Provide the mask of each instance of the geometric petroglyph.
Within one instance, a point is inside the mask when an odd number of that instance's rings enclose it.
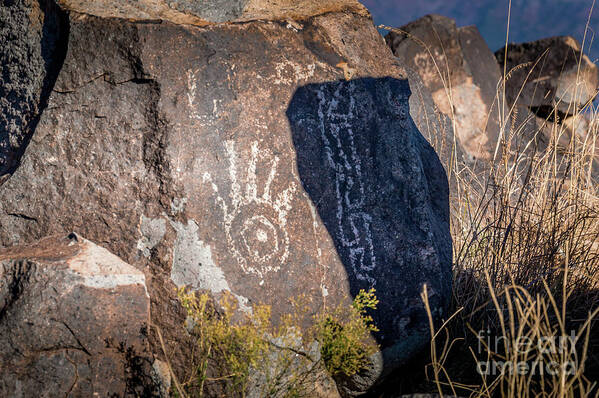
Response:
[[[332,99],[323,92],[319,91],[318,119],[328,165],[335,171],[336,214],[337,224],[336,238],[346,253],[354,273],[357,279],[368,282],[372,287],[377,281],[370,275],[376,266],[376,260],[371,229],[372,219],[370,215],[364,211],[364,201],[365,193],[361,162],[356,148],[353,127],[358,124],[354,122],[356,107],[353,82],[338,84]]]
[[[314,76],[316,68],[316,64],[310,64],[306,65],[295,63],[288,60],[275,65],[275,69],[276,75],[272,81],[276,85],[289,85],[298,83],[302,81],[306,81]]]
[[[216,123],[219,110],[219,105],[222,100],[212,99],[212,108],[211,113],[199,112],[198,108],[200,108],[198,102],[199,98],[198,89],[198,80],[196,76],[199,70],[194,71],[190,69],[186,72],[187,80],[187,104],[190,110],[190,115],[193,119],[197,119],[202,126],[211,126]]]
[[[217,185],[209,172],[204,173],[202,182],[210,184],[214,193],[214,200],[223,212],[223,221],[228,247],[244,271],[262,277],[269,272],[277,272],[288,257],[290,241],[287,229],[287,217],[296,188],[296,184],[292,183],[285,189],[277,193],[271,192],[277,173],[279,158],[266,150],[260,150],[257,142],[252,143],[248,164],[239,164],[239,155],[233,141],[225,141],[225,149],[229,164],[228,169],[229,187],[221,187]],[[266,168],[266,181],[262,187],[258,187],[256,171],[258,166]],[[228,191],[228,195],[222,194]]]

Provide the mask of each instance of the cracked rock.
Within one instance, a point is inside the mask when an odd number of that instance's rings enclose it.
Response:
[[[104,396],[125,396],[136,391],[151,397],[155,388],[152,384],[145,333],[149,312],[149,298],[146,291],[144,274],[106,250],[72,233],[69,237],[49,237],[31,245],[0,249],[0,347],[0,397],[63,396],[81,397]]]

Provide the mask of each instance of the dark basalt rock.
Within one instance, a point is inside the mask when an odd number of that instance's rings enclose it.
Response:
[[[506,97],[510,104],[515,104],[528,108],[540,118],[553,120],[561,119],[574,114],[586,104],[594,99],[599,88],[599,70],[582,51],[580,43],[570,35],[543,39],[529,43],[511,44],[507,45],[507,59],[505,47],[497,51],[495,55],[500,65],[511,76],[506,82]]]
[[[151,377],[151,356],[146,335],[148,326],[149,304],[144,274],[101,247],[73,234],[69,238],[51,237],[32,245],[0,250],[0,376],[0,395],[4,397],[70,396],[74,397],[111,396],[131,396],[158,397],[158,391]]]
[[[383,349],[369,370],[344,384],[344,395],[358,395],[425,345],[430,335],[420,293],[426,283],[436,315],[442,315],[451,288],[451,241],[449,229],[447,178],[435,154],[412,123],[408,105],[410,93],[405,76],[368,18],[351,12],[329,13],[296,22],[262,21],[201,27],[96,17],[71,11],[68,50],[62,69],[19,168],[0,188],[0,246],[31,242],[49,234],[76,231],[97,242],[147,274],[153,321],[171,344],[174,370],[184,373],[186,353],[181,342],[183,314],[176,300],[175,287],[183,285],[212,292],[218,298],[225,290],[234,293],[243,310],[258,302],[271,305],[275,318],[291,310],[290,297],[308,296],[314,311],[341,303],[349,304],[360,288],[376,287],[381,304],[375,316],[381,332],[374,336]],[[152,339],[156,354],[163,355],[156,341]],[[339,82],[349,75],[355,80]]]
[[[426,315],[419,298],[425,281],[434,307],[442,311],[451,292],[446,281],[451,279],[451,242],[446,240],[449,217],[447,177],[435,152],[418,132],[410,116],[408,101],[411,94],[407,80],[366,78],[351,81],[309,85],[299,88],[287,110],[296,151],[299,175],[302,185],[315,205],[321,219],[332,238],[337,252],[345,268],[352,295],[374,286],[380,300],[379,311],[374,313],[375,324],[385,332],[376,337],[383,348],[383,365],[390,369],[399,365],[427,341]],[[368,385],[372,375],[361,374],[363,384]]]
[[[44,108],[62,62],[66,48],[67,25],[65,17],[50,0],[18,0],[14,1],[4,1],[0,7],[0,41],[2,49],[0,55],[0,185],[6,178],[6,174],[14,171]]]

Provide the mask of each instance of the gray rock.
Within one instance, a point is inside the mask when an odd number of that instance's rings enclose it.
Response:
[[[171,389],[172,379],[168,363],[159,360],[155,360],[152,366],[152,371],[151,373],[153,382],[157,387],[158,392],[159,392],[158,396],[161,398],[169,398]]]
[[[266,364],[261,364],[260,369],[254,372],[249,382],[251,386],[247,398],[260,398],[268,396],[270,398],[282,398],[290,396],[290,390],[297,392],[298,396],[320,398],[341,398],[336,384],[325,368],[321,359],[320,344],[314,341],[310,342],[304,341],[300,335],[290,332],[289,334],[275,338],[269,338],[270,350]]]
[[[186,285],[218,295],[229,289],[246,309],[259,302],[270,305],[275,319],[293,309],[289,297],[309,296],[312,311],[349,303],[360,289],[375,286],[381,304],[373,315],[381,332],[372,337],[383,347],[371,369],[343,385],[344,395],[360,394],[424,346],[430,334],[420,295],[423,284],[427,283],[436,316],[441,315],[450,296],[451,270],[447,177],[435,153],[415,127],[409,113],[409,88],[405,75],[367,17],[358,12],[324,13],[297,22],[258,22],[197,27],[147,20],[143,23],[71,13],[68,52],[48,103],[19,167],[0,189],[0,246],[30,242],[48,234],[74,230],[100,243],[132,265],[147,271],[153,321],[169,342],[185,341],[184,317],[176,299],[175,285]],[[188,365],[182,343],[172,346],[174,371],[184,373]],[[154,353],[161,353],[160,344],[151,336]],[[349,73],[355,80],[341,82]]]
[[[238,19],[243,13],[244,8],[249,0],[217,0],[203,1],[199,2],[195,0],[165,0],[166,4],[171,8],[189,14],[195,15],[203,19],[214,22],[223,22]]]
[[[84,397],[117,395],[155,396],[155,388],[150,375],[150,355],[146,334],[149,311],[149,297],[147,293],[144,274],[101,247],[73,234],[67,238],[51,237],[29,246],[0,249],[0,343],[3,348],[0,352],[0,395],[6,397],[63,396]]]

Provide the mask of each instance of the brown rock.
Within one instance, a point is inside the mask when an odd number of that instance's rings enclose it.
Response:
[[[456,167],[456,162],[465,163],[469,163],[469,158],[458,139],[454,136],[454,126],[450,119],[445,113],[441,112],[435,103],[429,90],[423,82],[419,74],[408,66],[404,66],[410,83],[410,87],[412,94],[409,101],[410,109],[410,114],[418,129],[435,150],[450,178],[455,175],[450,171],[452,167]]]
[[[355,0],[206,0],[200,1],[190,0],[56,0],[65,8],[73,11],[105,18],[120,18],[145,21],[150,20],[164,20],[179,24],[202,26],[224,22],[244,22],[256,20],[281,20],[286,21],[301,20],[332,12],[352,12],[366,16],[370,15],[365,7]]]
[[[244,310],[259,302],[271,305],[276,318],[292,309],[289,297],[309,296],[312,311],[351,301],[361,288],[376,287],[381,306],[373,315],[381,333],[373,336],[382,347],[371,368],[343,389],[345,395],[359,394],[422,348],[429,339],[428,323],[419,294],[426,282],[435,314],[442,315],[451,291],[451,243],[449,227],[447,178],[436,154],[416,129],[409,113],[410,90],[403,69],[397,65],[369,18],[358,12],[329,13],[291,22],[260,21],[195,27],[148,20],[144,23],[83,15],[71,10],[68,52],[47,107],[18,169],[0,188],[0,246],[29,242],[47,234],[74,230],[101,243],[137,268],[148,270],[153,322],[163,330],[175,358],[184,358],[181,314],[174,287],[184,285],[212,292],[216,296],[231,290]],[[181,373],[187,367],[182,359],[174,367]],[[352,70],[350,82],[345,80],[348,68]]]
[[[386,37],[387,43],[401,62],[418,73],[431,93],[437,107],[446,115],[455,121],[455,134],[464,149],[470,157],[488,159],[492,156],[501,127],[496,96],[497,92],[496,87],[501,75],[492,53],[474,26],[457,28],[454,21],[448,18],[436,15],[429,15],[389,33]]]
[[[149,297],[146,290],[144,274],[104,249],[72,233],[68,238],[51,237],[32,245],[0,249],[0,344],[3,348],[0,352],[0,395],[7,397],[61,396],[82,397],[140,394],[135,396],[156,396],[149,372],[146,334],[149,312]]]
[[[517,103],[530,109],[542,119],[553,118],[552,114],[557,108],[558,117],[563,119],[568,115],[572,115],[595,97],[599,88],[599,74],[598,69],[582,51],[580,44],[573,38],[569,36],[547,38],[530,43],[512,44],[507,45],[507,59],[506,48],[499,49],[495,55],[501,67],[505,69],[510,78],[506,80],[506,97],[510,104]]]

